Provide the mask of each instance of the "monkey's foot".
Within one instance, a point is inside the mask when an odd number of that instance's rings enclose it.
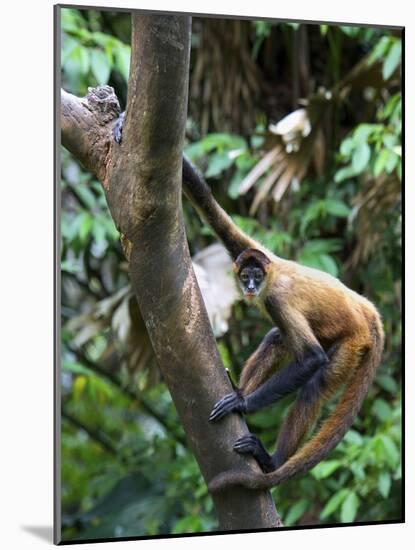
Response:
[[[241,454],[249,454],[253,456],[257,461],[264,472],[269,472],[275,469],[272,458],[268,453],[259,439],[255,435],[249,434],[238,439],[234,444],[233,449],[237,452]]]
[[[208,421],[216,421],[222,418],[231,412],[235,412],[246,413],[246,405],[245,398],[237,392],[225,395],[221,400],[217,402],[213,408]]]

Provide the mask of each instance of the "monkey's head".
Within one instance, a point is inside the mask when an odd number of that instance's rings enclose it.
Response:
[[[267,256],[257,249],[250,248],[244,250],[236,259],[234,263],[234,270],[236,274],[244,296],[250,299],[257,297],[265,285],[266,276],[271,262]]]

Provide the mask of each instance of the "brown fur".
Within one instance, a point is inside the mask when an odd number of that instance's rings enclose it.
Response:
[[[378,312],[368,300],[347,288],[341,282],[327,274],[275,257],[268,267],[267,283],[264,292],[267,313],[284,334],[284,352],[291,350],[301,354],[309,344],[320,343],[326,352],[333,345],[337,346],[327,369],[324,387],[316,400],[305,401],[298,397],[281,427],[278,443],[283,442],[287,452],[280,467],[273,472],[249,474],[231,471],[220,474],[208,485],[211,491],[221,490],[230,485],[240,484],[250,488],[269,488],[313,467],[335,447],[350,427],[359,411],[380,362],[384,338],[382,326]],[[268,377],[264,369],[270,368],[277,350],[273,350],[271,357],[262,366],[260,375],[256,376],[252,373],[255,354],[248,360],[241,377],[244,382],[243,393],[250,393]],[[323,401],[331,398],[344,387],[343,392],[334,411],[323,423],[321,427],[302,448],[298,449],[302,441],[318,417]],[[251,256],[246,253],[244,260],[237,268],[237,274]],[[265,355],[265,350],[260,347],[255,353]],[[251,374],[254,383],[247,382]]]
[[[277,328],[273,328],[266,336],[257,349],[249,358],[245,364],[240,377],[239,386],[240,391],[245,395],[250,393],[261,385],[278,369],[282,367],[286,358],[289,354],[289,351],[283,343],[280,332]]]
[[[286,463],[270,474],[243,474],[239,472],[225,472],[213,480],[209,486],[211,490],[217,490],[232,484],[240,484],[254,488],[269,488],[301,472],[307,471],[319,462],[337,445],[351,425],[359,410],[381,360],[384,336],[380,317],[376,309],[368,300],[349,289],[338,280],[328,274],[277,257],[241,231],[216,201],[202,176],[185,156],[183,162],[183,184],[186,195],[223,242],[235,262],[235,270],[237,275],[248,259],[261,260],[266,276],[265,286],[261,293],[264,297],[263,301],[255,299],[255,303],[279,328],[283,337],[279,348],[275,339],[271,339],[272,352],[269,359],[264,347],[260,347],[248,361],[241,376],[241,388],[244,394],[250,393],[267,379],[275,368],[278,368],[289,350],[298,357],[305,353],[308,345],[322,346],[327,352],[335,343],[337,347],[327,370],[327,382],[318,401],[296,401],[282,427],[280,437],[288,439]],[[343,392],[333,413],[329,416],[315,435],[298,451],[298,447],[318,416],[322,400],[331,398],[343,386]]]

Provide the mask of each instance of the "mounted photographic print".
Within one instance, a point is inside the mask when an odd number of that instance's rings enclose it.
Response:
[[[184,14],[73,6],[55,7],[56,82],[56,254],[61,260],[56,272],[55,473],[55,543],[71,543],[270,530],[331,526],[403,522],[401,446],[402,380],[401,333],[402,291],[402,28]]]

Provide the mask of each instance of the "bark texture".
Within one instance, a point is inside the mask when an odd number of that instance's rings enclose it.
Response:
[[[215,402],[232,389],[220,359],[213,334],[192,267],[182,215],[181,194],[181,167],[186,117],[191,23],[188,16],[133,15],[132,54],[127,106],[122,145],[117,145],[112,138],[111,131],[119,112],[119,106],[111,88],[105,87],[90,91],[86,98],[80,99],[62,92],[62,142],[103,184],[111,213],[121,234],[129,262],[132,284],[158,361],[184,427],[188,441],[207,483],[220,472],[231,469],[243,471],[258,470],[257,462],[233,452],[232,443],[248,431],[243,418],[234,414],[215,424],[207,422],[210,412]],[[281,525],[269,492],[248,490],[236,487],[213,496],[221,530],[238,530],[276,527]]]

